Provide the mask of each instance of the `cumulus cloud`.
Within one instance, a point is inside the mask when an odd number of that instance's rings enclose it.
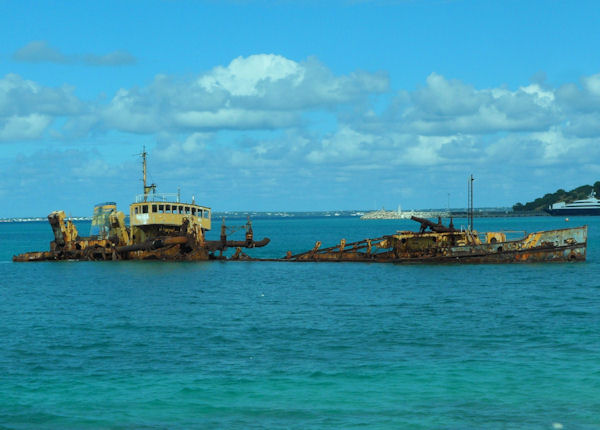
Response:
[[[54,63],[58,64],[77,63],[95,66],[115,66],[135,64],[137,60],[133,55],[125,51],[119,50],[111,52],[107,54],[99,55],[89,53],[68,55],[64,54],[57,48],[53,47],[46,41],[33,41],[16,51],[12,56],[15,61],[31,63]]]
[[[588,154],[600,152],[600,101],[600,74],[582,78],[579,83],[553,88],[539,81],[510,90],[504,86],[480,89],[463,82],[432,73],[426,80],[424,85],[412,91],[399,91],[385,108],[378,113],[371,106],[341,115],[338,131],[315,142],[313,148],[305,155],[309,163],[334,165],[337,159],[348,167],[370,166],[373,171],[384,168],[393,169],[399,166],[429,167],[439,169],[451,169],[459,164],[471,169],[488,165],[517,166],[559,166],[570,160],[574,162]]]
[[[226,68],[218,67],[198,78],[197,84],[208,91],[225,90],[227,94],[242,105],[252,107],[257,104],[274,109],[289,109],[289,110],[329,106],[351,102],[364,97],[369,94],[386,92],[389,88],[389,79],[385,73],[354,72],[346,76],[336,76],[318,60],[311,58],[304,62],[298,63],[277,55],[263,55],[236,58]]]
[[[58,88],[53,88],[45,87],[32,81],[24,79],[18,75],[14,74],[9,74],[0,79],[0,115],[18,115],[36,112],[52,115],[72,115],[78,113],[83,109],[83,105],[73,93],[74,87],[65,86]]]
[[[411,104],[398,119],[404,128],[422,134],[472,133],[477,134],[512,131],[533,131],[545,129],[560,119],[557,107],[552,103],[553,95],[535,84],[512,91],[502,88],[497,88],[478,90],[457,80],[448,80],[442,76],[434,73],[427,78],[426,86],[410,94]]]
[[[179,141],[168,136],[162,140],[161,145],[159,145],[156,155],[159,160],[164,161],[173,161],[185,159],[197,162],[205,159],[206,155],[207,143],[214,137],[214,133],[199,133],[197,132],[185,137],[183,141]]]
[[[370,152],[373,148],[373,143],[377,140],[375,136],[360,133],[347,127],[343,127],[332,136],[324,138],[320,143],[319,147],[312,150],[307,154],[306,158],[309,162],[316,163],[346,163],[351,160],[363,160],[368,158]]]
[[[414,90],[391,91],[387,73],[358,71],[338,75],[313,57],[299,62],[275,54],[259,54],[239,58],[191,77],[159,75],[146,86],[119,89],[105,101],[85,103],[75,97],[73,87],[48,88],[15,75],[8,75],[0,80],[0,141],[35,139],[51,129],[58,135],[56,118],[65,118],[60,135],[83,137],[99,132],[136,134],[157,141],[156,155],[163,163],[173,163],[172,175],[196,174],[198,164],[219,166],[205,171],[220,185],[222,191],[246,186],[247,177],[254,184],[260,183],[266,196],[278,192],[280,184],[296,178],[316,186],[325,182],[342,186],[358,178],[374,178],[388,189],[406,190],[399,177],[445,180],[447,176],[474,169],[489,171],[499,168],[497,182],[507,183],[502,175],[522,178],[522,172],[559,172],[567,166],[575,166],[587,157],[598,158],[600,152],[600,74],[582,77],[579,81],[553,87],[540,78],[519,87],[497,86],[478,88],[466,82],[432,73]],[[518,168],[511,173],[507,166]]]
[[[343,76],[337,76],[315,59],[296,62],[271,53],[235,58],[227,67],[219,66],[190,80],[184,81],[159,74],[147,88],[120,89],[102,113],[102,120],[107,127],[138,133],[153,133],[160,129],[200,131],[220,129],[243,130],[284,128],[301,124],[303,113],[323,109],[333,109],[365,99],[375,93],[383,93],[389,89],[389,80],[386,74],[379,73],[356,72]]]
[[[424,80],[424,85],[412,91],[399,90],[385,106],[375,109],[369,100],[377,94],[390,94],[389,79],[385,73],[354,72],[338,76],[313,57],[299,63],[273,53],[234,58],[227,66],[219,66],[188,79],[159,74],[147,87],[122,88],[106,103],[89,107],[86,112],[71,116],[64,129],[81,135],[85,129],[115,130],[128,133],[180,135],[185,137],[162,149],[165,158],[173,158],[177,152],[188,155],[204,151],[214,143],[213,139],[222,131],[240,132],[273,131],[299,128],[310,132],[299,140],[304,143],[294,148],[293,157],[311,165],[343,165],[356,170],[384,169],[388,166],[450,166],[457,163],[485,163],[492,159],[528,159],[534,156],[542,163],[556,163],[595,141],[600,135],[600,120],[596,119],[600,104],[600,75],[583,77],[578,83],[552,88],[541,79],[512,90],[503,86],[479,89],[467,83],[432,73]],[[270,142],[262,139],[252,151],[231,149],[229,159],[220,161],[234,165],[250,158],[258,163],[292,156],[282,148],[292,148],[294,142]],[[44,97],[37,95],[39,115],[57,115],[48,106],[60,106],[66,101],[63,90],[47,89]],[[326,131],[316,129],[309,114],[328,115],[338,121],[337,129]],[[30,135],[43,128],[43,117],[30,117]],[[10,105],[15,110],[19,103],[3,103],[0,94],[0,111]],[[14,128],[5,118],[6,136],[13,135]],[[23,114],[35,113],[25,108]],[[65,113],[65,107],[56,110]]]
[[[38,138],[50,124],[52,120],[52,118],[46,115],[36,114],[28,114],[30,115],[18,116],[12,116],[0,118],[0,140],[6,141],[17,140],[26,140]]]
[[[52,88],[44,87],[32,81],[26,80],[15,74],[9,74],[0,79],[0,140],[10,141],[39,138],[56,117],[64,117],[77,115],[85,109],[84,104],[73,94],[74,88],[65,86],[58,88]]]
[[[233,96],[264,96],[266,92],[265,88],[259,85],[264,82],[275,82],[288,79],[293,86],[298,86],[304,78],[305,70],[297,63],[278,55],[254,55],[247,58],[239,57],[235,59],[226,67],[219,66],[214,68],[211,72],[199,77],[196,81],[198,85],[210,92],[223,89]]]

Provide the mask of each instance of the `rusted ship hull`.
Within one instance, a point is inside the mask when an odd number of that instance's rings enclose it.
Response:
[[[587,238],[587,226],[532,233],[518,240],[506,241],[503,233],[487,233],[488,243],[482,243],[475,232],[461,231],[428,222],[433,226],[445,231],[400,232],[396,234],[346,244],[344,239],[337,245],[322,249],[318,241],[312,250],[294,255],[290,253],[283,260],[302,262],[370,262],[414,264],[433,263],[520,263],[582,261],[586,260]]]
[[[223,259],[223,251],[232,248],[236,249],[231,259],[246,259],[250,258],[240,249],[261,247],[269,244],[269,239],[265,238],[259,241],[254,241],[250,221],[244,226],[246,233],[244,241],[228,240],[225,225],[222,226],[221,239],[217,241],[205,240],[204,231],[192,222],[184,221],[180,227],[171,229],[169,234],[152,238],[138,243],[132,242],[131,230],[124,225],[123,217],[113,213],[108,218],[110,222],[105,238],[93,237],[80,237],[73,223],[65,218],[64,212],[58,210],[48,216],[55,238],[50,244],[50,251],[30,252],[14,256],[13,262],[57,261],[64,260],[95,261],[142,260],[193,261],[202,261],[214,259]]]
[[[329,253],[318,254],[312,257],[304,256],[285,258],[281,261],[304,262],[363,262],[417,264],[430,263],[462,263],[466,264],[489,263],[517,263],[524,262],[528,263],[547,262],[586,261],[586,249],[581,246],[575,246],[539,248],[528,250],[518,250],[495,252],[488,249],[479,249],[461,250],[457,252],[450,252],[446,255],[422,255],[398,256],[392,251],[372,255],[362,252],[343,252],[340,256],[339,252],[333,251]]]
[[[235,252],[229,259],[238,260],[251,259],[241,251],[241,247],[256,247],[265,246],[269,240],[265,239],[253,243],[249,246],[239,245],[239,241],[228,241],[224,244],[219,241],[209,241],[200,247],[186,237],[171,236],[149,242],[141,246],[115,246],[111,244],[85,246],[80,249],[73,248],[69,249],[62,248],[49,251],[31,252],[13,256],[13,262],[58,261],[64,260],[75,261],[109,261],[132,260],[195,261],[218,260],[225,259],[220,252],[230,248],[236,248]]]
[[[584,261],[586,257],[587,241],[587,226],[530,233],[517,240],[507,240],[504,232],[491,232],[480,234],[473,230],[455,230],[451,221],[449,226],[444,226],[439,219],[437,224],[425,219],[411,217],[422,225],[419,232],[401,231],[391,235],[349,243],[342,239],[339,244],[323,249],[318,241],[311,250],[293,256],[290,251],[283,259],[266,259],[270,261],[311,262],[370,262],[414,264],[421,263],[507,263],[530,262]],[[227,239],[227,228],[223,222],[220,241],[205,241],[204,230],[191,218],[185,218],[180,226],[169,230],[162,226],[162,231],[170,231],[165,235],[152,237],[141,242],[132,242],[131,237],[143,237],[141,229],[129,229],[124,224],[122,213],[111,213],[106,220],[106,233],[104,237],[80,237],[71,221],[65,221],[64,212],[60,211],[48,215],[56,239],[50,243],[50,251],[25,253],[12,258],[14,262],[73,260],[93,261],[116,260],[148,260],[199,261],[215,259],[265,261],[265,259],[254,259],[242,252],[242,248],[252,248],[264,246],[269,243],[269,239],[254,241],[250,220],[244,227],[246,231],[245,241],[232,241]],[[228,258],[223,255],[223,251],[229,248],[236,248],[235,254]]]

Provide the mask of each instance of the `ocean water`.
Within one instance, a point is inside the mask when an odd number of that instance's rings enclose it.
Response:
[[[500,218],[476,220],[476,229],[534,230],[589,224],[588,261],[583,263],[488,265],[434,265],[412,266],[385,264],[238,262],[171,263],[167,262],[87,262],[11,263],[12,254],[33,250],[46,250],[52,235],[47,223],[0,224],[0,429],[178,429],[201,428],[236,429],[349,429],[600,429],[600,218],[572,218],[567,224],[562,218],[534,218]],[[351,241],[417,227],[416,222],[391,220],[369,221],[333,218],[255,220],[255,238],[271,237],[268,247],[247,252],[253,256],[275,257],[312,248],[316,240],[333,245],[343,238]],[[79,223],[80,231],[87,232],[89,224]]]

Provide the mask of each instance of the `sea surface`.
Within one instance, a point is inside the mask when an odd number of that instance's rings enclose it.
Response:
[[[600,429],[600,217],[562,219],[558,217],[475,219],[479,231],[499,229],[531,231],[589,224],[588,261],[581,263],[454,265],[410,265],[347,263],[212,262],[188,263],[152,262],[70,262],[12,263],[11,255],[32,250],[47,250],[52,236],[48,223],[0,223],[0,429],[263,429]],[[312,248],[316,240],[333,245],[342,238],[351,241],[418,227],[413,221],[332,217],[307,219],[267,219],[254,221],[255,238],[270,237],[272,241],[266,248],[247,251],[254,256],[275,257]],[[83,235],[89,231],[89,222],[77,224]]]

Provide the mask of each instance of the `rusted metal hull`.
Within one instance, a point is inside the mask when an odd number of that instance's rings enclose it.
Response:
[[[265,259],[271,261],[316,262],[353,262],[412,263],[496,263],[582,261],[586,259],[587,239],[587,226],[530,233],[519,240],[507,240],[504,232],[487,232],[483,240],[475,230],[455,230],[451,220],[449,226],[444,226],[440,219],[437,224],[425,219],[412,217],[422,225],[418,232],[402,231],[395,234],[349,243],[342,239],[339,244],[323,249],[318,241],[311,250],[294,255],[290,251],[283,259]],[[12,257],[14,262],[72,260],[97,261],[110,260],[147,260],[200,261],[213,259],[266,261],[263,259],[254,259],[242,252],[242,248],[253,248],[268,245],[269,239],[254,241],[250,220],[244,227],[246,231],[245,241],[232,241],[227,239],[227,228],[223,222],[221,229],[221,238],[217,241],[205,241],[204,231],[198,223],[186,218],[178,228],[150,225],[129,229],[124,225],[122,213],[111,214],[108,218],[107,234],[103,238],[93,237],[79,237],[77,230],[71,221],[65,221],[64,212],[54,212],[48,217],[56,239],[50,243],[50,251],[27,253]],[[235,254],[228,258],[222,254],[227,248],[236,248]]]
[[[311,258],[289,258],[279,259],[275,261],[306,262],[361,262],[384,263],[419,264],[436,263],[459,263],[466,264],[489,263],[527,263],[585,261],[586,257],[585,249],[575,246],[570,247],[552,248],[542,248],[530,250],[512,251],[506,251],[494,253],[490,252],[477,252],[476,250],[466,253],[461,252],[455,255],[396,257],[392,252],[373,255],[368,255],[364,253],[345,253],[341,256],[334,254],[320,254]]]
[[[49,251],[23,253],[12,258],[14,262],[56,261],[65,260],[96,261],[141,260],[198,261],[217,259],[224,259],[223,252],[229,248],[236,248],[231,259],[250,259],[240,248],[252,248],[265,246],[271,241],[267,238],[254,242],[250,221],[245,225],[246,235],[244,242],[228,240],[225,225],[222,226],[221,241],[205,241],[204,231],[199,225],[186,219],[180,227],[151,226],[136,227],[133,231],[124,225],[123,217],[117,214],[110,216],[108,229],[104,238],[92,237],[80,237],[73,223],[65,218],[64,211],[52,212],[48,217],[55,239],[51,242]],[[135,237],[144,238],[141,242],[135,241]]]
[[[236,251],[230,259],[239,260],[251,258],[241,251],[241,247],[257,247],[264,246],[270,242],[267,238],[249,245],[240,241],[227,241],[223,244],[219,241],[209,241],[201,245],[197,244],[195,240],[184,236],[174,236],[158,238],[138,245],[116,246],[109,243],[104,245],[94,244],[87,246],[75,242],[72,247],[67,248],[63,247],[48,251],[24,253],[13,257],[14,262],[56,261],[65,260],[96,261],[143,260],[188,261],[203,261],[217,259],[221,260],[226,259],[221,253],[215,253],[233,247]],[[79,245],[80,249],[75,248]]]
[[[587,238],[587,226],[573,228],[538,232],[530,234],[519,240],[482,243],[470,232],[447,231],[441,232],[402,232],[392,235],[350,243],[343,240],[337,245],[321,250],[319,241],[312,250],[294,255],[289,254],[282,260],[294,262],[369,262],[413,264],[434,263],[521,263],[582,261],[586,260]],[[499,234],[487,233],[494,239]]]
[[[243,253],[237,241],[227,241],[224,247],[219,241],[219,246],[211,245],[197,246],[193,241],[189,241],[184,237],[170,237],[173,241],[161,239],[158,247],[149,243],[145,245],[131,245],[122,247],[93,245],[76,249],[67,249],[63,248],[49,251],[31,252],[13,256],[13,262],[58,261],[65,260],[98,261],[141,260],[195,261],[201,261],[217,259],[222,260],[227,258],[214,251],[222,251],[228,248],[235,248],[236,252],[229,258],[234,260],[251,259]],[[268,243],[268,239],[262,239],[255,247],[264,246]]]

